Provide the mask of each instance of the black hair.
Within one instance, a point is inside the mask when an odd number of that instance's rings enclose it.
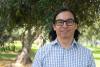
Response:
[[[55,24],[55,20],[58,14],[62,12],[69,11],[67,12],[71,12],[74,17],[75,23],[78,24],[78,20],[75,14],[72,10],[66,8],[62,8],[64,9],[57,10],[54,16],[53,20],[53,24]],[[54,31],[53,27],[49,33],[50,42],[51,41],[55,40],[57,36],[56,33],[56,31]],[[74,33],[74,38],[77,42],[78,40],[80,33],[77,28]]]
[[[54,41],[56,39],[57,35],[56,34],[56,30],[55,32],[53,28],[52,28],[49,33],[49,39],[50,41]]]
[[[78,23],[78,20],[75,13],[70,9],[65,8],[58,10],[57,10],[55,14],[54,13],[53,24],[55,24],[55,20],[58,14],[62,12],[68,11],[68,12],[72,13],[73,17],[74,17],[75,23],[79,24]]]

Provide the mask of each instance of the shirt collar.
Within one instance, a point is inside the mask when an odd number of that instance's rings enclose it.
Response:
[[[57,37],[55,40],[51,42],[51,45],[55,45],[59,43],[58,42]]]
[[[58,42],[57,37],[55,40],[51,42],[51,45],[60,45],[59,40]],[[75,39],[74,39],[72,43],[72,47],[76,47],[77,49],[78,45],[78,44]]]

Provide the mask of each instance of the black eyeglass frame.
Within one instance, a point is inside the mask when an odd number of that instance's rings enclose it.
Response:
[[[67,26],[71,26],[75,24],[75,20],[71,18],[70,19],[62,20],[64,19],[59,19],[55,20],[55,24],[58,26],[63,26],[65,22]]]

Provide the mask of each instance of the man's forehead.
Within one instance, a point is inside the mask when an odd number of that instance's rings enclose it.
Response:
[[[62,12],[57,15],[56,18],[57,19],[66,19],[73,18],[74,20],[73,14],[71,12],[65,11],[67,12]]]

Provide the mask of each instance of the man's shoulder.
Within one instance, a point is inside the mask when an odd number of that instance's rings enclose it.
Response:
[[[44,46],[40,47],[39,51],[40,50],[43,52],[47,52],[52,49],[53,42],[49,42],[49,43],[44,44]]]
[[[89,54],[93,52],[88,48],[80,44],[77,46],[79,47],[78,50],[84,53],[85,53]]]

